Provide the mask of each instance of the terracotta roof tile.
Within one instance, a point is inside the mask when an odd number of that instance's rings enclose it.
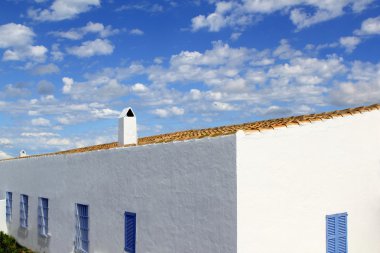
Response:
[[[183,141],[193,139],[198,139],[206,137],[213,137],[234,134],[239,130],[248,131],[259,131],[278,128],[281,127],[286,127],[292,125],[299,125],[302,123],[309,123],[317,121],[332,119],[336,117],[342,117],[374,110],[380,110],[380,104],[375,104],[373,105],[360,107],[322,113],[305,115],[274,119],[233,125],[215,127],[213,128],[189,130],[138,138],[138,145],[143,145],[179,141]],[[119,143],[115,142],[114,143],[110,143],[74,149],[52,153],[28,156],[23,158],[43,156],[52,155],[77,153],[117,148]],[[131,144],[124,147],[132,146]],[[17,157],[12,159],[18,159]]]

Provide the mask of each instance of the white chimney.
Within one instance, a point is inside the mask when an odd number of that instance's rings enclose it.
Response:
[[[25,150],[21,150],[19,154],[19,157],[26,157],[27,155]]]
[[[137,129],[136,118],[132,108],[128,107],[123,110],[119,117],[118,141],[119,146],[122,146],[130,144],[137,144]]]

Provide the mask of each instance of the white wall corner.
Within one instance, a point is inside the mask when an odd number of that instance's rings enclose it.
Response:
[[[128,107],[123,110],[119,117],[118,136],[118,142],[119,146],[122,146],[132,144],[137,144],[138,139],[137,134],[137,126],[135,113],[133,111],[131,107]]]
[[[5,199],[1,199],[0,202],[0,231],[1,231],[7,234],[8,233],[7,229],[6,218],[6,201]]]

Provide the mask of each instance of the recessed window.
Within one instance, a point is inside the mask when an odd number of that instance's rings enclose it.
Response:
[[[347,253],[347,213],[340,213],[342,214],[327,215],[326,218],[326,252],[329,253]]]
[[[6,192],[6,220],[9,224],[11,222],[12,218],[12,192]]]
[[[129,253],[135,253],[136,237],[136,215],[135,213],[125,212],[125,246],[124,250]]]
[[[21,194],[20,197],[20,226],[23,228],[27,228],[28,226],[28,196],[24,194]]]
[[[49,199],[40,197],[39,199],[38,197],[38,231],[39,235],[43,237],[47,237],[48,235],[48,210],[49,212],[48,204],[48,200]]]
[[[76,216],[76,221],[75,246],[75,252],[80,253],[88,253],[89,249],[89,218],[88,205],[78,204],[76,204],[76,211],[75,218]]]

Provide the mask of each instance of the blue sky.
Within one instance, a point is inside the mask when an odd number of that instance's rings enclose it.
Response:
[[[380,102],[380,2],[373,0],[236,0],[232,1],[204,0],[119,1],[115,0],[3,0],[0,4],[0,159],[15,156],[23,148],[30,154],[49,152],[115,141],[117,137],[117,116],[124,107],[132,106],[136,112],[140,136],[144,136],[186,129],[208,127],[325,111],[370,104]]]

